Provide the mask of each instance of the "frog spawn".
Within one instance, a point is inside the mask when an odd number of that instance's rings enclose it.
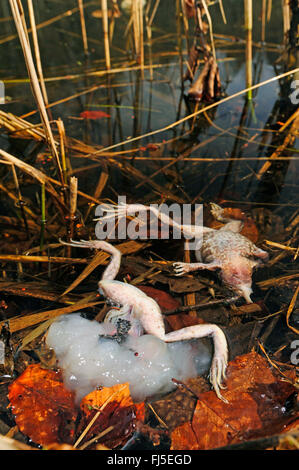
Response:
[[[133,336],[129,335],[120,343],[104,337],[107,335],[113,335],[115,331],[114,324],[109,322],[100,323],[82,318],[79,313],[62,316],[52,324],[47,334],[46,341],[47,345],[54,350],[61,370],[66,387],[75,392],[77,404],[87,394],[93,391],[99,386],[110,386],[120,383],[129,382],[132,399],[137,402],[169,392],[175,388],[172,378],[183,381],[201,374],[208,373],[211,361],[211,347],[209,343],[204,341],[188,342],[179,342],[168,344],[152,335]]]

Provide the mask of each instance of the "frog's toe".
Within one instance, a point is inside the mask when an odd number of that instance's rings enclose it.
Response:
[[[186,263],[176,262],[177,263],[173,263],[174,270],[176,275],[179,276],[184,274],[188,272],[189,271],[188,266]]]
[[[213,360],[210,372],[210,381],[213,386],[213,387],[218,398],[225,402],[226,403],[228,403],[227,399],[224,398],[221,394],[220,389],[224,389],[226,388],[223,384],[223,380],[225,380],[226,376],[227,359],[224,355],[220,357],[215,357]]]

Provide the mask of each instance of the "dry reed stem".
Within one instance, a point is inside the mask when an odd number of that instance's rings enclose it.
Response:
[[[265,35],[266,19],[267,1],[268,0],[262,0],[262,4],[261,19],[262,28],[261,29],[261,42],[264,43],[265,41]]]
[[[28,8],[29,15],[32,33],[32,37],[33,41],[35,55],[36,61],[37,70],[39,77],[41,89],[43,96],[45,104],[46,105],[48,105],[48,98],[44,80],[43,71],[42,67],[39,47],[38,38],[37,32],[33,5],[32,0],[27,0]]]
[[[299,127],[299,110],[296,110],[296,111],[291,117],[288,121],[293,123],[288,133],[283,142],[268,158],[267,162],[264,163],[264,164],[257,174],[257,179],[261,179],[264,174],[270,167],[273,161],[277,160],[277,159],[286,148],[293,143],[296,137],[296,131]]]
[[[56,122],[59,135],[60,143],[60,152],[62,165],[62,169],[64,177],[64,183],[68,184],[67,183],[67,167],[66,163],[65,146],[66,135],[65,134],[65,129],[63,121],[62,121],[60,117]]]
[[[268,0],[267,16],[267,21],[269,22],[271,18],[272,8],[272,0]]]
[[[0,254],[0,260],[3,262],[8,262],[37,263],[35,262],[42,263],[53,263],[66,264],[70,264],[75,263],[84,264],[88,263],[88,260],[84,258],[72,258],[66,257],[44,256],[35,256],[16,254],[17,255],[9,254]]]
[[[104,430],[100,433],[88,441],[83,444],[79,447],[79,450],[83,450],[87,448],[87,447],[101,438],[113,430],[115,426],[110,426]],[[104,450],[109,450],[109,449],[105,447]]]
[[[61,315],[75,312],[75,311],[93,307],[103,302],[98,301],[96,302],[89,302],[71,305],[69,306],[56,309],[28,315],[22,315],[17,317],[13,317],[8,320],[0,321],[0,327],[7,323],[8,323],[10,332],[13,333],[37,324],[50,319],[53,319]]]
[[[139,0],[138,7],[139,25],[140,45],[140,57],[141,75],[142,80],[144,77],[144,34],[143,15],[143,5],[142,0]]]
[[[212,20],[209,11],[208,7],[205,0],[201,0],[205,13],[206,14],[209,26],[210,41],[211,41],[212,52],[215,62],[217,62],[216,56],[216,52],[215,47],[213,35],[213,29]]]
[[[80,19],[82,36],[83,46],[85,55],[89,54],[88,53],[88,44],[86,26],[84,12],[84,7],[83,0],[78,0],[78,6],[80,15]]]
[[[43,123],[49,146],[52,150],[52,154],[56,161],[62,183],[63,181],[63,175],[58,153],[57,150],[49,121],[37,75],[34,64],[28,39],[26,32],[17,0],[9,0],[13,15],[23,52],[28,73],[34,97],[35,97],[40,113],[41,119]]]
[[[1,149],[0,148],[0,153],[1,157],[14,165],[18,167],[23,171],[41,183],[46,183],[47,181],[47,176],[39,170],[19,159],[15,157]]]
[[[227,24],[227,21],[224,9],[222,0],[218,0],[221,13],[222,17],[224,23]]]
[[[190,292],[184,295],[184,305],[187,306],[191,306],[196,304],[196,301],[195,292]],[[189,241],[185,239],[184,257],[184,261],[185,263],[189,263],[191,262],[189,246]],[[194,319],[197,319],[197,314],[196,310],[190,310],[188,313],[189,316]]]
[[[84,430],[76,441],[74,445],[74,447],[77,447],[89,430],[99,416],[103,410],[107,405],[114,397],[116,395],[124,389],[125,389],[127,385],[125,383],[122,388],[119,389],[110,395],[102,405],[95,415],[94,416],[90,421]]]
[[[101,0],[102,14],[102,22],[103,26],[104,42],[105,52],[106,68],[109,70],[111,67],[110,55],[109,34],[108,12],[107,4],[107,0]]]
[[[290,319],[290,317],[294,309],[297,299],[299,291],[299,285],[298,285],[295,291],[290,303],[287,311],[286,318],[287,326],[293,331],[297,334],[299,334],[299,330],[296,328],[290,325],[289,321]]]
[[[252,84],[252,25],[253,21],[252,10],[252,0],[244,0],[245,20],[246,42],[246,87],[249,88],[247,95],[248,99],[252,99],[252,88],[251,90]]]
[[[71,218],[75,217],[76,212],[77,208],[78,185],[78,180],[76,177],[72,176],[70,179],[70,186],[69,184],[70,190],[70,216]]]
[[[282,5],[283,21],[284,41],[285,45],[287,45],[288,41],[288,35],[290,28],[291,21],[290,18],[291,15],[290,12],[289,0],[282,0]]]

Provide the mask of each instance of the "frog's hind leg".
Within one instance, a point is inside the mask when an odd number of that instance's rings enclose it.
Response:
[[[214,343],[214,354],[210,371],[210,381],[214,388],[215,392],[220,399],[226,402],[228,401],[223,398],[219,390],[224,387],[221,382],[226,378],[226,370],[228,358],[228,350],[226,338],[222,330],[217,325],[211,324],[203,324],[201,325],[196,325],[180,329],[166,334],[164,340],[166,342],[172,342],[206,337],[211,336]]]
[[[71,239],[70,242],[65,242],[60,239],[60,243],[68,246],[72,246],[78,248],[87,248],[91,249],[102,250],[112,255],[112,257],[108,265],[104,271],[102,275],[102,280],[113,280],[118,274],[121,262],[121,257],[122,255],[120,251],[108,242],[101,240],[84,240],[76,241]]]

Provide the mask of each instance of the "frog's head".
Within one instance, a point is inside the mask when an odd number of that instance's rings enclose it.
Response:
[[[236,293],[245,299],[247,303],[252,303],[251,297],[252,291],[252,273],[256,263],[244,257],[237,257],[231,261],[223,266],[221,270],[221,277],[223,282]]]

